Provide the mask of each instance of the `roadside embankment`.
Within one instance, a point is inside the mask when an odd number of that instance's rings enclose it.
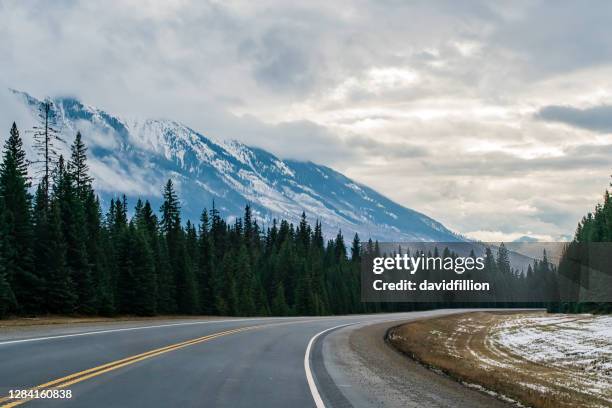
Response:
[[[612,316],[572,315],[517,312],[474,312],[411,322],[391,329],[388,333],[388,341],[401,352],[430,367],[440,370],[468,386],[493,394],[497,393],[502,398],[508,397],[523,404],[539,408],[590,407],[612,407]]]

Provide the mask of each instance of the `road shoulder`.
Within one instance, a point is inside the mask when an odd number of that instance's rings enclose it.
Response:
[[[366,325],[358,325],[340,329],[326,337],[322,345],[326,369],[336,385],[353,406],[366,407],[428,407],[487,408],[508,407],[508,404],[493,397],[468,388],[445,376],[432,371],[411,360],[394,349],[385,340],[385,335],[388,329],[401,323],[400,321]]]

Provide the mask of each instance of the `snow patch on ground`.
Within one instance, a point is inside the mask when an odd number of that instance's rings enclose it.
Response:
[[[554,315],[552,316],[518,316],[504,321],[495,326],[491,332],[491,345],[496,348],[504,349],[515,355],[528,361],[577,373],[562,385],[576,390],[595,394],[612,403],[612,316],[572,315]]]

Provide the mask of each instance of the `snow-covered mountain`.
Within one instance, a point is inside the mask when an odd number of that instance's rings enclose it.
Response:
[[[95,178],[95,187],[105,204],[115,195],[125,193],[133,206],[137,197],[149,199],[156,208],[160,204],[162,186],[169,177],[176,183],[182,202],[183,218],[197,222],[203,208],[211,208],[213,201],[222,214],[229,218],[241,215],[246,203],[250,203],[256,215],[265,226],[269,226],[273,218],[284,218],[296,223],[304,210],[311,223],[318,218],[322,223],[324,232],[331,237],[340,229],[349,239],[356,231],[364,239],[369,237],[383,241],[455,241],[464,239],[436,221],[420,213],[397,204],[368,187],[354,181],[328,167],[309,162],[283,160],[261,149],[247,146],[235,141],[224,141],[210,138],[180,123],[168,120],[129,120],[86,105],[73,98],[57,98],[53,100],[61,133],[69,143],[79,129],[89,150],[91,172]],[[12,91],[15,103],[25,106],[34,120],[40,101],[24,92]]]

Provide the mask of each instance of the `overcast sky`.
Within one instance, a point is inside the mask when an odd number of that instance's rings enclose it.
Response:
[[[116,114],[175,119],[218,138],[233,138],[269,150],[283,158],[297,158],[329,165],[406,206],[424,212],[465,235],[485,240],[510,240],[527,235],[550,241],[573,234],[577,221],[598,202],[609,182],[612,159],[612,1],[534,1],[309,1],[300,6],[284,1],[101,1],[97,2],[0,0],[0,86],[24,90],[36,96],[70,95]]]

